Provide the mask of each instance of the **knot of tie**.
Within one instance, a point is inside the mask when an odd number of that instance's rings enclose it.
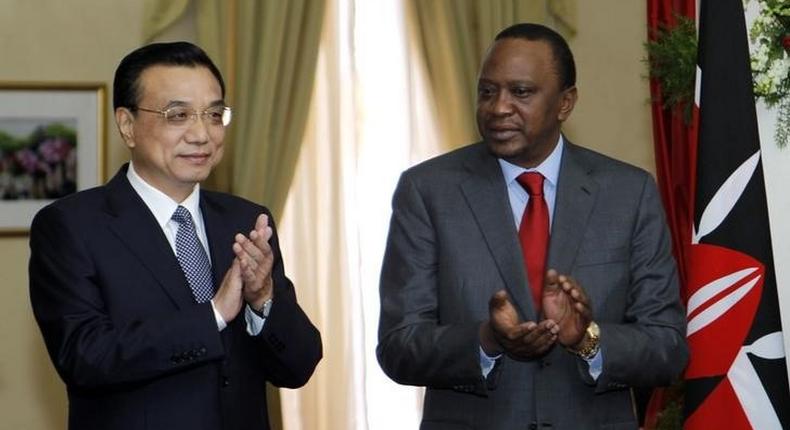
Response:
[[[192,218],[190,212],[184,207],[179,205],[173,214],[171,218],[176,222],[183,225],[187,226],[192,224]]]
[[[517,180],[519,183],[527,192],[531,197],[538,197],[543,195],[543,188],[544,176],[537,172],[525,172],[518,176]]]

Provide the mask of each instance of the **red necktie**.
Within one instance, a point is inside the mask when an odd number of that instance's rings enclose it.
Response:
[[[526,190],[530,197],[523,214],[519,230],[519,237],[532,295],[535,305],[536,313],[540,313],[543,283],[544,278],[549,236],[549,221],[548,208],[543,193],[543,184],[544,178],[539,172],[524,172],[516,179],[522,187]]]

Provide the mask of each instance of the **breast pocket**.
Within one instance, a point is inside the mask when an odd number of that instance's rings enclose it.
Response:
[[[585,252],[579,255],[572,271],[571,276],[577,280],[586,293],[597,317],[619,320],[625,307],[630,276],[629,269],[629,255],[627,247],[618,247]]]
[[[620,247],[599,249],[590,249],[581,251],[577,258],[576,267],[582,268],[580,267],[619,263],[624,263],[628,261],[628,248],[624,246]]]

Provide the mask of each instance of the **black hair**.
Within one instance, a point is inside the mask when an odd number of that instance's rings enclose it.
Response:
[[[113,108],[125,107],[132,110],[136,109],[139,98],[140,84],[139,80],[140,76],[147,68],[158,65],[169,66],[206,67],[214,76],[220,84],[223,99],[225,95],[225,84],[218,68],[201,48],[191,43],[180,41],[182,42],[154,43],[138,48],[127,55],[122,59],[115,72],[113,88]]]
[[[562,90],[575,86],[576,80],[576,70],[573,55],[565,39],[558,33],[548,27],[539,24],[529,23],[519,23],[506,28],[499,32],[495,38],[495,41],[508,38],[523,39],[533,41],[544,41],[551,47],[562,85]]]

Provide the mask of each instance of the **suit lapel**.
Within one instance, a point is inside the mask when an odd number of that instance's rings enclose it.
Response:
[[[133,189],[126,178],[126,167],[123,167],[107,185],[107,212],[111,218],[109,226],[120,242],[124,244],[138,260],[153,276],[168,295],[179,308],[194,305],[195,301],[189,286],[170,245],[155,218],[142,200]]]
[[[235,255],[232,250],[235,232],[247,235],[249,231],[236,232],[231,230],[229,219],[231,215],[216,200],[212,198],[211,193],[201,190],[200,207],[203,218],[207,236],[212,264],[212,273],[215,291],[219,289],[225,274],[229,268]],[[234,349],[234,338],[232,334],[233,330],[227,329],[220,332],[224,347],[227,355]],[[243,326],[245,320],[241,315],[229,323],[229,326]],[[242,309],[242,316],[245,311]]]
[[[594,206],[598,191],[598,186],[590,176],[590,167],[586,165],[578,152],[577,147],[566,140],[560,169],[550,241],[547,267],[556,269],[559,273],[569,274],[581,243],[589,216]]]
[[[226,272],[230,266],[234,257],[232,246],[234,242],[234,234],[239,233],[247,235],[249,231],[236,232],[229,229],[228,216],[225,212],[224,208],[211,198],[211,194],[201,190],[200,206],[203,216],[208,239],[212,264],[212,268],[215,290],[219,288]],[[249,226],[251,230],[255,226]]]
[[[488,249],[496,263],[499,272],[515,305],[523,319],[535,320],[536,316],[529,290],[516,228],[512,217],[506,185],[500,168],[495,158],[488,154],[483,145],[479,145],[480,150],[475,152],[475,156],[467,160],[465,164],[470,176],[460,184],[461,189],[482,233]]]

